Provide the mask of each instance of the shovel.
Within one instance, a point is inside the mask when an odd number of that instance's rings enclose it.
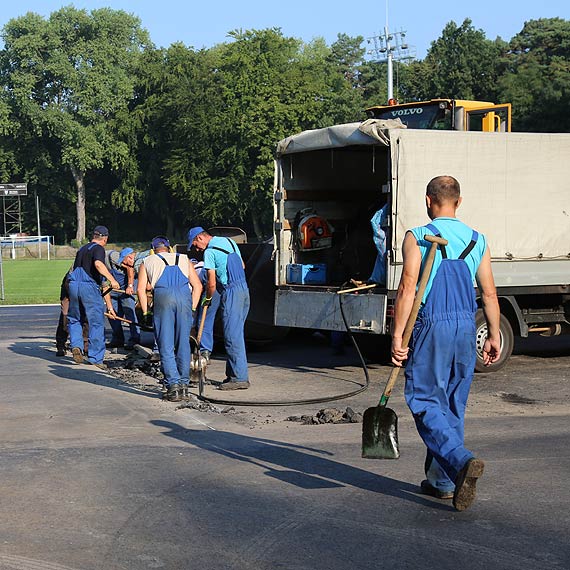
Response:
[[[117,316],[113,316],[109,313],[105,311],[104,315],[112,319],[117,320],[124,322],[128,324],[133,324],[138,327],[142,330],[148,332],[152,332],[154,331],[153,327],[149,327],[141,324],[139,323],[133,323],[133,321]]]
[[[386,407],[389,398],[401,368],[395,366],[391,373],[378,405],[365,410],[363,417],[362,448],[362,457],[374,459],[396,459],[400,457],[397,428],[397,414],[391,409]],[[403,334],[402,347],[407,348],[419,310],[419,309],[431,272],[435,255],[438,245],[447,245],[447,240],[435,236],[427,235],[423,238],[432,244],[428,254],[411,311]]]
[[[196,363],[199,364],[200,362],[200,351],[199,351],[201,339],[205,323],[205,319],[208,308],[207,304],[203,308],[198,331],[196,341],[195,351],[194,358]],[[203,394],[205,376],[204,371],[202,367],[200,367],[200,371],[198,383],[199,391],[200,398]]]

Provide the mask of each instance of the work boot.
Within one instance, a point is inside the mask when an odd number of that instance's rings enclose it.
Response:
[[[218,389],[223,391],[236,390],[249,389],[250,385],[249,381],[238,381],[227,379],[220,384]]]
[[[181,400],[185,401],[189,400],[189,385],[181,385],[179,392],[180,394]]]
[[[66,355],[66,351],[65,347],[57,347],[56,356],[61,357]]]
[[[445,491],[437,488],[430,484],[428,480],[423,480],[420,485],[422,494],[445,500],[452,499],[454,494],[454,491]]]
[[[80,364],[82,364],[84,360],[84,357],[82,352],[80,348],[78,347],[73,347],[72,350],[72,357],[75,363]]]
[[[172,402],[177,402],[181,401],[181,389],[179,384],[174,384],[169,386],[167,391],[164,397],[165,400]]]
[[[483,475],[484,467],[484,462],[476,458],[470,458],[459,472],[455,481],[455,490],[453,498],[453,505],[457,511],[462,511],[470,507],[475,500],[477,479]]]

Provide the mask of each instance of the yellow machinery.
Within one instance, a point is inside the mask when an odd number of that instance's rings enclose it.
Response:
[[[511,103],[496,105],[490,102],[448,99],[434,99],[427,101],[398,104],[393,98],[388,105],[371,107],[365,110],[369,118],[382,119],[399,119],[410,128],[469,131],[498,132],[511,132]]]

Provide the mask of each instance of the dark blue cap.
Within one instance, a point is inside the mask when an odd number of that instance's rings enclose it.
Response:
[[[191,248],[196,237],[201,233],[205,231],[203,227],[199,226],[190,229],[187,236],[188,238],[188,249]]]
[[[168,238],[164,236],[156,236],[156,237],[152,239],[151,244],[152,249],[156,249],[160,247],[166,247],[166,248],[170,247],[170,244]]]

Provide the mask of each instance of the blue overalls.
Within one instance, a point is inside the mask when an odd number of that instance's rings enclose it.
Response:
[[[111,292],[111,302],[117,316],[126,318],[132,322],[129,326],[130,337],[129,344],[136,344],[140,342],[140,334],[136,324],[137,320],[135,310],[135,300],[133,296],[122,293]],[[116,319],[108,319],[112,330],[111,344],[124,344],[124,335],[122,322]],[[110,272],[119,284],[120,289],[125,290],[127,285],[127,276],[125,272],[115,267],[112,261],[109,259]]]
[[[166,267],[154,287],[154,303],[153,307],[155,336],[160,354],[162,368],[165,378],[165,384],[167,388],[176,385],[189,385],[191,352],[189,339],[192,322],[192,299],[188,279],[178,267],[179,255],[176,255],[175,265],[170,266],[164,257],[159,254],[155,254],[165,263]]]
[[[212,248],[227,254],[227,275],[228,281],[226,285],[221,284],[218,279],[218,288],[220,292],[224,340],[224,344],[227,356],[226,367],[226,378],[232,381],[248,381],[248,370],[244,334],[244,327],[250,305],[250,297],[242,261],[233,242],[228,240],[234,251],[230,251],[214,246]]]
[[[96,281],[80,266],[71,271],[68,282],[69,296],[70,301],[67,318],[71,348],[79,348],[83,351],[84,344],[83,335],[82,314],[86,317],[88,324],[88,361],[92,363],[103,363],[105,351],[104,318],[105,304],[101,295],[100,284]],[[93,242],[84,246],[86,252],[98,245]]]
[[[464,416],[469,392],[474,372],[476,353],[475,313],[477,309],[472,276],[464,259],[472,250],[478,239],[477,231],[473,231],[471,242],[457,259],[447,259],[445,247],[439,246],[443,258],[435,276],[429,294],[414,326],[405,373],[406,378],[405,395],[419,433],[427,448],[425,470],[428,481],[432,486],[442,491],[454,491],[456,475],[473,455],[464,445]],[[440,235],[436,227],[429,223],[428,228],[436,235]]]

